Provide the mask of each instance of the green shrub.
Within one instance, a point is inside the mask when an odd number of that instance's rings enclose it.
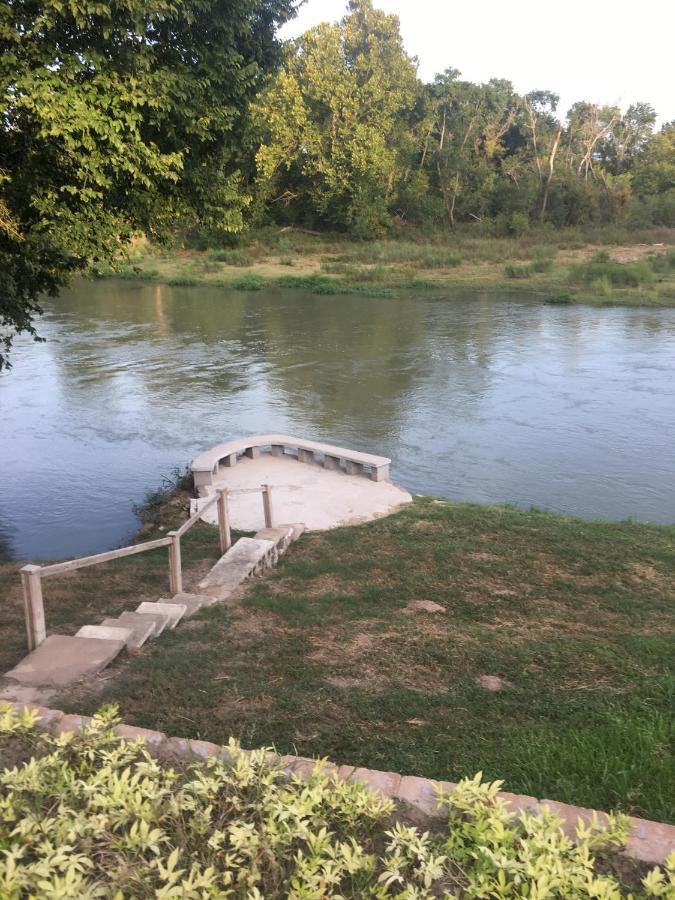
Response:
[[[176,491],[181,490],[191,492],[194,488],[194,481],[191,469],[187,466],[184,468],[174,467],[168,476],[163,476],[159,488],[147,490],[141,503],[133,505],[134,514],[144,523],[153,521],[161,510],[169,502]]]
[[[526,213],[518,212],[513,212],[509,220],[508,221],[506,230],[508,234],[515,236],[520,236],[526,233],[530,227],[529,217]]]
[[[265,282],[263,278],[257,275],[251,274],[242,277],[231,282],[231,287],[237,290],[244,291],[259,291],[265,286]]]
[[[279,285],[283,287],[288,287],[306,289],[316,294],[323,295],[329,295],[348,294],[354,291],[347,286],[336,279],[325,275],[315,274],[298,276],[289,275],[281,276],[278,280]]]
[[[530,271],[534,273],[547,273],[551,271],[553,267],[553,260],[549,258],[536,258],[530,265]]]
[[[663,273],[668,273],[672,270],[675,270],[675,251],[670,250],[665,253],[653,255],[650,259],[649,262],[654,272]]]
[[[167,284],[171,286],[195,286],[199,284],[198,279],[192,276],[183,274],[178,274],[167,279]]]
[[[652,266],[646,261],[624,264],[611,261],[595,260],[589,263],[573,266],[570,270],[570,278],[574,281],[589,284],[604,279],[613,287],[637,287],[644,284],[651,284],[654,280],[654,272]]]
[[[223,249],[210,251],[209,258],[214,261],[223,262],[229,265],[244,267],[248,267],[253,265],[254,259],[251,254],[244,249],[234,248]]]
[[[573,303],[573,299],[572,295],[566,292],[557,292],[549,294],[544,298],[544,302],[551,305],[564,305]]]
[[[114,735],[115,709],[103,710],[82,733],[52,737],[36,731],[34,714],[0,706],[0,754],[6,762],[0,776],[0,897],[9,900],[32,897],[126,900],[149,898],[231,898],[235,900],[353,898],[428,900],[435,898],[573,898],[670,897],[675,889],[675,853],[664,869],[652,868],[632,895],[611,875],[596,868],[594,853],[603,852],[603,871],[612,871],[612,851],[626,838],[627,819],[612,816],[605,828],[597,822],[578,825],[576,845],[563,835],[559,820],[552,812],[511,814],[497,795],[502,783],[483,784],[480,774],[439,799],[448,812],[448,827],[441,833],[422,832],[392,819],[393,804],[356,782],[339,781],[321,766],[305,782],[271,763],[267,751],[244,752],[232,741],[222,757],[174,770],[151,758],[142,742],[121,741]],[[631,868],[624,859],[621,872]]]
[[[531,275],[531,270],[529,266],[523,265],[517,265],[510,263],[505,265],[504,271],[507,277],[514,279],[528,279]]]

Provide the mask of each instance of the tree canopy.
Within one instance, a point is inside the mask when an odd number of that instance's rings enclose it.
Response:
[[[503,232],[517,232],[542,221],[558,227],[589,222],[625,221],[637,224],[675,224],[675,195],[671,129],[654,134],[655,110],[647,103],[635,103],[623,113],[618,108],[579,100],[564,116],[558,112],[558,97],[548,89],[519,95],[508,80],[494,78],[484,85],[463,81],[452,67],[425,85],[416,76],[416,62],[404,52],[397,18],[376,10],[370,0],[352,0],[341,23],[315,27],[288,46],[281,71],[255,104],[257,215],[264,220],[344,229],[359,237],[385,232],[394,220],[450,228],[461,222],[481,222]]]
[[[14,331],[34,332],[32,321],[42,292],[54,293],[70,272],[111,258],[134,230],[160,236],[181,221],[192,221],[208,232],[223,233],[241,229],[249,196],[242,190],[239,172],[241,137],[249,103],[278,59],[277,26],[293,14],[292,0],[46,0],[8,0],[0,6],[0,336],[7,351]],[[0,353],[0,369],[7,357]]]

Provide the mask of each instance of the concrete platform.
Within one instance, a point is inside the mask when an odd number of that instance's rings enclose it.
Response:
[[[94,638],[53,635],[46,638],[44,642],[27,656],[5,676],[26,685],[49,685],[59,687],[76,682],[86,677],[95,675],[109,664],[121,651],[125,646],[125,641],[105,640]]]
[[[242,456],[234,467],[220,466],[214,481],[214,487],[226,487],[232,491],[257,487],[264,483],[272,485],[273,523],[303,522],[308,530],[324,530],[340,526],[366,522],[388,514],[412,500],[411,495],[404,489],[388,481],[375,482],[358,475],[352,475],[299,461],[288,455],[279,457],[263,454],[253,459]],[[229,500],[231,525],[238,530],[257,531],[265,526],[261,493],[232,494]],[[204,514],[204,521],[215,524],[217,520],[217,510],[215,505]],[[193,513],[206,498],[192,501]]]

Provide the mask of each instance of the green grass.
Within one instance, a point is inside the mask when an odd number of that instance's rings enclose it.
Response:
[[[273,744],[282,752],[330,756],[334,761],[455,781],[480,769],[490,778],[504,778],[510,790],[598,808],[618,808],[653,819],[675,821],[672,708],[674,703],[675,527],[595,522],[507,508],[452,504],[419,499],[398,514],[366,525],[304,536],[270,575],[250,582],[240,602],[211,607],[134,658],[109,668],[104,690],[57,699],[71,710],[92,711],[105,699],[119,702],[125,720],[180,735],[222,742],[234,734],[248,747]],[[187,549],[188,564],[196,565],[214,551],[205,525]],[[498,675],[510,684],[497,694],[485,691],[475,680],[484,674]],[[443,607],[441,612],[410,611],[408,604],[429,599]],[[69,629],[88,621],[81,608],[67,617]]]

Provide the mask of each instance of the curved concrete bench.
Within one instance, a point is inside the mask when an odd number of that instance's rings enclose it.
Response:
[[[268,449],[273,456],[283,456],[287,450],[296,451],[299,462],[310,463],[321,462],[326,469],[343,469],[348,474],[366,475],[375,481],[389,480],[390,458],[383,457],[286,435],[274,434],[266,434],[237,439],[217,445],[196,457],[191,465],[197,491],[202,496],[207,493],[206,488],[214,483],[221,463],[228,467],[235,466],[239,455],[245,455],[253,459],[259,457],[260,453]]]

